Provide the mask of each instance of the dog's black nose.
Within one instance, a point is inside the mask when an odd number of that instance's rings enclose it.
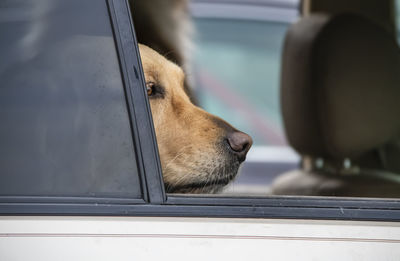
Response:
[[[228,133],[227,138],[228,143],[232,151],[238,158],[241,163],[245,160],[247,152],[248,152],[252,144],[252,138],[248,135],[242,132],[234,131],[236,132],[232,132]]]

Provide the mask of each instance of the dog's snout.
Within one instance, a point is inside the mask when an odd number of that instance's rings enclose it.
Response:
[[[233,153],[238,156],[239,161],[242,162],[245,160],[247,152],[248,152],[252,144],[252,138],[248,135],[242,132],[234,131],[236,132],[232,132],[227,135],[227,140],[230,147]]]

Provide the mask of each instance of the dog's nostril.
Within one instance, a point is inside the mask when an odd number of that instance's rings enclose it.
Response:
[[[247,153],[249,150],[252,144],[252,140],[250,136],[242,132],[232,132],[227,135],[227,140],[229,145],[232,150],[238,157],[240,161],[244,161]]]

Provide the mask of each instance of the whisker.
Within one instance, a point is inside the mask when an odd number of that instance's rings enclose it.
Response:
[[[169,166],[171,164],[179,157],[185,153],[186,153],[185,150],[190,147],[192,147],[192,145],[188,145],[183,147],[178,151],[178,152],[176,156],[168,162],[166,164],[165,168],[166,170]]]

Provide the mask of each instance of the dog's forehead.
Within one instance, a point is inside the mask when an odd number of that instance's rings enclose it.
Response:
[[[146,80],[147,81],[162,83],[166,84],[168,82],[174,85],[178,82],[183,87],[184,76],[183,72],[179,67],[175,66],[158,66],[157,64],[147,63],[143,63],[143,68]]]
[[[155,77],[157,72],[157,68],[161,68],[161,64],[160,59],[153,53],[149,51],[153,51],[145,46],[141,47],[143,48],[140,48],[141,59],[143,67],[144,73],[149,76]]]
[[[166,78],[171,79],[176,79],[183,84],[184,76],[183,70],[179,66],[172,62],[168,60],[164,57],[152,49],[148,47],[143,45],[139,45],[142,62],[144,72],[146,77],[146,81],[161,81]]]

